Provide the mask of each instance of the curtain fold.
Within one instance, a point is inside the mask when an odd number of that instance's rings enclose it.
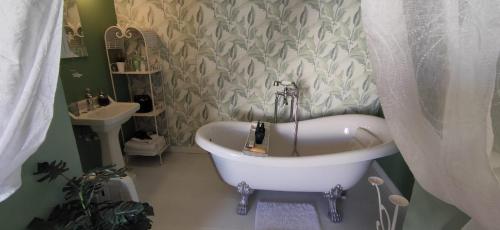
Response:
[[[396,143],[414,175],[423,188],[437,197],[459,208],[469,215],[485,229],[497,229],[500,224],[500,185],[494,170],[494,166],[490,164],[491,158],[498,154],[493,149],[494,133],[491,112],[497,74],[497,63],[500,51],[500,2],[492,0],[477,1],[457,0],[362,0],[363,24],[367,37],[371,60],[373,64],[377,87],[384,113]]]
[[[61,45],[62,21],[62,0],[6,0],[0,4],[1,19],[0,28],[0,94],[0,201],[5,200],[21,186],[21,166],[37,149],[44,140],[52,118],[54,98],[58,76]]]

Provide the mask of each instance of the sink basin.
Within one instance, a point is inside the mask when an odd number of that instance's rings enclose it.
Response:
[[[75,125],[90,126],[92,130],[96,132],[100,138],[102,154],[102,159],[103,165],[109,165],[113,164],[120,168],[125,166],[119,142],[119,138],[118,135],[122,124],[129,120],[134,113],[139,110],[139,104],[135,103],[121,102],[116,102],[112,101],[108,106],[102,107],[77,116],[69,112],[72,124]]]
[[[79,116],[75,116],[74,114],[70,113],[71,120],[73,125],[78,125],[91,126],[93,130],[98,129],[105,131],[105,130],[114,128],[115,126],[119,126],[131,118],[131,117],[139,108],[139,104],[135,103],[121,102],[113,102],[107,106],[99,108]]]

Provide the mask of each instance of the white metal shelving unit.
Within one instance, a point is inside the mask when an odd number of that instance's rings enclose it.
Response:
[[[150,96],[153,104],[153,111],[146,113],[135,113],[133,116],[136,130],[139,129],[137,119],[153,119],[153,130],[144,130],[147,131],[153,131],[167,140],[167,132],[166,121],[158,118],[163,115],[166,116],[165,94],[163,74],[161,66],[161,59],[160,55],[161,45],[161,41],[158,35],[152,30],[142,29],[130,26],[123,26],[117,25],[107,28],[104,36],[109,69],[113,92],[114,99],[118,102],[117,89],[115,83],[115,78],[126,77],[128,86],[129,100],[133,102],[133,96],[139,94],[146,94]],[[132,69],[130,65],[126,65],[125,71],[119,72],[111,66],[117,62],[120,57],[130,59],[130,50],[133,50],[137,56],[141,58],[143,63],[140,70]],[[133,83],[138,81],[146,82],[149,87],[146,86],[138,87]],[[136,47],[130,48],[133,41]],[[136,93],[137,89],[143,93]]]

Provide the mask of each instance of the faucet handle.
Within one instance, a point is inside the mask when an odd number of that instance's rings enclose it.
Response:
[[[274,81],[273,84],[274,86],[278,86],[281,85],[286,87],[291,86],[295,88],[298,88],[295,82],[289,81]]]
[[[85,91],[86,91],[85,96],[87,98],[92,98],[91,88],[90,90],[90,88],[86,88]]]

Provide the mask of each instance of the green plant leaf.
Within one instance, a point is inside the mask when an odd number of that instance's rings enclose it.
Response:
[[[247,22],[249,26],[253,26],[255,21],[255,11],[253,6],[252,6],[249,11],[247,17]]]
[[[251,60],[247,68],[247,72],[248,76],[251,76],[249,77],[253,76],[255,69],[255,65],[253,60]]]
[[[204,16],[202,7],[200,6],[197,12],[196,17],[196,21],[198,25],[202,25],[203,23]]]
[[[46,162],[42,162],[37,164],[37,171],[32,175],[36,175],[45,174],[45,175],[36,181],[41,182],[42,182],[48,179],[49,181],[50,182],[54,180],[70,169],[66,167],[66,162],[62,161],[56,162],[57,161],[53,161],[50,163]]]
[[[308,18],[308,12],[307,7],[304,7],[304,8],[300,16],[300,20],[299,21],[301,26],[304,27],[306,25]]]
[[[361,16],[361,8],[359,8],[355,14],[353,18],[353,24],[354,26],[358,26],[360,22]]]
[[[353,67],[354,69],[353,64],[351,61],[351,63],[347,69],[346,72],[346,76],[350,78],[353,76]]]

